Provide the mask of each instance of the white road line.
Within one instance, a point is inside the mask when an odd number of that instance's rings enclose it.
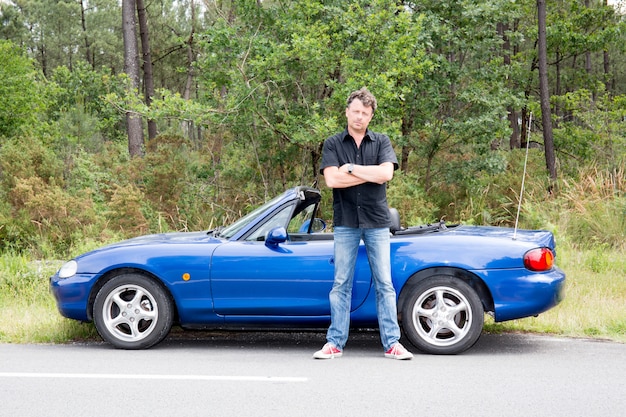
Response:
[[[0,378],[46,378],[69,379],[113,379],[117,380],[124,379],[129,380],[136,379],[159,380],[175,380],[198,381],[223,381],[246,382],[307,382],[309,378],[303,377],[243,376],[224,376],[202,375],[161,375],[157,374],[153,375],[149,374],[96,374],[74,373],[35,373],[13,372],[0,372]]]

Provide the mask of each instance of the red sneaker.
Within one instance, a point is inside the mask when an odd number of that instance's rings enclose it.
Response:
[[[318,359],[332,359],[336,357],[342,357],[342,351],[337,348],[337,347],[330,343],[326,343],[321,350],[314,353],[313,358]]]
[[[413,358],[413,354],[404,348],[400,343],[395,343],[389,350],[385,352],[385,357],[393,359],[404,360],[409,360]]]

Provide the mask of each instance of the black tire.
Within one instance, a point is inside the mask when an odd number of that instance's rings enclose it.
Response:
[[[402,327],[406,336],[413,345],[421,351],[430,354],[458,354],[472,347],[480,337],[484,322],[484,309],[480,299],[472,287],[462,280],[449,276],[442,275],[428,278],[421,281],[410,288],[410,292],[402,308]]]
[[[113,278],[100,289],[95,298],[93,314],[95,325],[98,332],[103,339],[117,348],[126,349],[146,349],[162,341],[167,335],[172,327],[174,311],[173,304],[168,294],[163,287],[148,277],[138,274],[125,274]]]

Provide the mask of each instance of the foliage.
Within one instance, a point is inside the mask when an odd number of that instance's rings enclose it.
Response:
[[[393,179],[389,186],[387,195],[389,206],[397,209],[401,215],[401,222],[403,227],[431,223],[440,219],[437,207],[432,203],[423,187],[419,178],[414,175],[399,172],[395,174]]]
[[[71,67],[82,60],[89,62],[92,68],[108,67],[121,72],[123,65],[123,55],[120,55],[122,41],[115,30],[122,25],[116,22],[121,15],[118,2],[113,0],[69,1],[65,0],[52,2],[44,0],[17,0],[10,2],[0,2],[0,14],[3,18],[3,24],[0,32],[8,39],[15,39],[19,47],[27,48],[38,62],[43,74],[48,76],[59,66]]]
[[[49,245],[52,252],[62,251],[71,246],[74,240],[82,237],[81,231],[97,221],[91,198],[89,189],[82,189],[74,195],[69,195],[63,188],[64,184],[61,164],[52,151],[35,139],[27,136],[5,143],[0,150],[0,166],[3,175],[0,180],[7,204],[2,207],[3,228],[0,229],[3,249],[11,248],[20,249],[28,247],[36,253]]]
[[[220,212],[216,212],[210,204],[214,190],[211,184],[214,173],[212,167],[212,162],[202,151],[198,152],[194,151],[191,143],[181,136],[163,135],[157,137],[147,145],[146,156],[140,163],[141,182],[144,198],[151,202],[149,210],[155,211],[159,215],[147,217],[151,219],[150,228],[154,230],[157,226],[160,231],[169,228],[182,231],[197,230],[209,227],[207,221],[213,222],[221,218]],[[206,212],[213,213],[212,219],[207,219]],[[158,224],[154,223],[157,218]]]
[[[112,76],[104,70],[98,71],[93,70],[84,63],[79,61],[71,70],[64,66],[59,67],[54,70],[50,80],[57,88],[54,97],[54,103],[49,110],[50,118],[59,122],[61,135],[56,145],[71,152],[76,146],[81,147],[91,152],[101,151],[102,142],[106,140],[118,140],[123,138],[120,129],[124,120],[121,113],[116,110],[106,99],[107,94],[123,94],[126,86],[124,76]]]
[[[511,85],[509,79],[515,67],[502,65],[502,57],[498,50],[502,40],[496,27],[499,23],[514,19],[519,11],[508,2],[455,2],[450,4],[438,2],[419,1],[413,3],[414,11],[424,14],[424,29],[420,39],[429,47],[427,56],[433,63],[420,83],[416,85],[412,93],[416,101],[409,128],[405,127],[403,140],[419,157],[419,163],[409,163],[407,169],[418,170],[427,190],[438,187],[442,178],[457,171],[456,176],[468,181],[474,172],[467,172],[467,164],[479,165],[493,143],[503,141],[510,133],[506,118],[507,107],[517,108],[523,104],[521,92]]]
[[[622,249],[626,247],[626,185],[624,166],[612,172],[599,171],[592,167],[581,172],[577,180],[563,182],[561,194],[564,201],[560,208],[559,225],[562,232],[575,246],[584,248],[597,247],[602,248],[606,247]]]
[[[82,244],[147,232],[203,229],[227,223],[289,186],[319,183],[325,198],[321,215],[330,221],[330,194],[318,172],[323,139],[344,127],[343,109],[348,92],[367,84],[380,101],[371,129],[390,135],[402,166],[389,186],[389,203],[399,208],[405,225],[437,221],[515,225],[524,169],[524,151],[507,148],[516,117],[525,123],[528,112],[537,109],[535,4],[528,0],[440,2],[353,1],[179,2],[168,0],[148,5],[157,93],[150,106],[130,92],[122,67],[121,39],[112,35],[120,24],[119,2],[99,0],[87,2],[16,1],[0,5],[2,36],[13,41],[0,41],[0,106],[0,250],[66,254]],[[622,234],[623,186],[616,180],[613,193],[606,191],[623,172],[626,158],[624,123],[626,99],[623,95],[624,21],[608,7],[567,0],[549,5],[549,53],[555,140],[560,173],[559,188],[548,194],[538,122],[527,129],[536,147],[530,151],[519,222],[524,227],[550,228],[576,245],[592,242],[618,247]],[[156,121],[161,135],[146,145],[143,157],[129,159],[123,122],[129,110]],[[601,181],[595,190],[589,179]]]
[[[590,164],[611,170],[620,165],[623,161],[626,154],[626,127],[623,121],[626,116],[626,100],[624,96],[613,97],[605,92],[594,98],[591,92],[585,89],[580,89],[575,92],[568,93],[560,97],[553,99],[569,114],[569,119],[559,124],[559,128],[555,130],[556,146],[563,159],[569,162],[564,168],[569,173],[575,175],[577,170]]]
[[[23,51],[11,42],[0,39],[0,146],[4,138],[8,138],[20,134],[22,130],[30,125],[38,123],[38,115],[45,110],[45,96],[40,93],[46,88],[39,78],[38,73],[31,60],[25,55]]]
[[[404,92],[411,90],[404,83],[417,83],[421,77],[422,67],[428,64],[423,55],[423,48],[417,43],[420,24],[412,15],[392,1],[378,0],[365,7],[359,1],[347,6],[341,2],[291,2],[290,8],[258,8],[250,3],[236,4],[231,12],[239,19],[218,18],[213,29],[203,37],[201,45],[206,52],[197,66],[202,69],[201,83],[212,93],[204,97],[211,108],[233,110],[218,119],[220,123],[229,127],[237,141],[249,144],[233,145],[240,149],[246,147],[256,165],[251,167],[265,196],[272,194],[289,183],[313,181],[317,175],[322,140],[343,127],[342,114],[348,92],[366,85],[378,94],[381,102],[377,125],[378,129],[388,130],[391,136],[399,136],[398,117],[402,117],[405,104]],[[285,166],[287,160],[303,161],[295,166]],[[366,68],[359,64],[364,60],[370,63]],[[320,50],[328,51],[321,56]]]

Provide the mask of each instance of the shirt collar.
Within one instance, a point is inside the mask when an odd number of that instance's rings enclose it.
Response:
[[[375,136],[371,134],[371,132],[368,127],[364,136],[364,139],[368,139],[372,141],[376,140],[375,139]],[[346,140],[348,138],[353,139],[351,135],[349,133],[347,127],[346,127],[343,132],[342,136],[342,140]]]

